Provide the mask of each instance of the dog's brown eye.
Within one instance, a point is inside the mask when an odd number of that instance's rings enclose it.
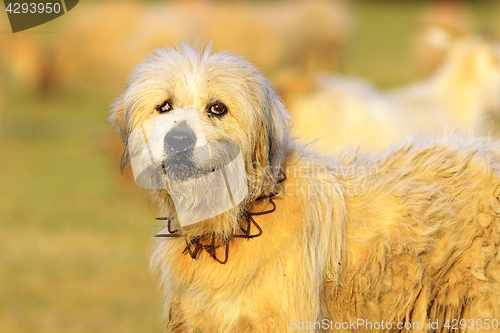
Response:
[[[210,112],[213,114],[217,115],[221,115],[228,111],[225,105],[221,103],[215,103],[217,104],[213,104],[210,108]]]
[[[156,109],[159,113],[162,113],[167,112],[172,110],[172,107],[170,101],[166,100],[163,104],[157,106]]]

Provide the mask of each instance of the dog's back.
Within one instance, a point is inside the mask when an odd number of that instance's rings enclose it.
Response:
[[[468,332],[472,332],[482,323],[482,332],[498,332],[498,326],[484,325],[486,320],[500,319],[500,222],[499,218],[500,208],[500,150],[498,145],[488,144],[484,140],[468,141],[451,138],[436,141],[412,139],[390,152],[375,158],[360,158],[347,155],[342,160],[344,171],[338,175],[345,192],[348,219],[346,223],[345,257],[338,289],[333,288],[329,294],[333,296],[328,307],[332,318],[344,321],[350,318],[364,318],[372,321],[411,322],[417,325],[406,331],[417,332],[419,322],[423,325],[422,332],[428,329],[427,325],[439,321],[439,332],[446,331],[445,323],[452,327],[452,320],[467,319]]]

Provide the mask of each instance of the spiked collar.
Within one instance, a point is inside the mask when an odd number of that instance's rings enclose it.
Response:
[[[205,234],[196,237],[189,240],[180,229],[174,229],[173,231],[171,227],[172,217],[157,217],[156,220],[167,221],[167,229],[168,233],[163,233],[155,234],[154,237],[177,238],[184,237],[186,244],[182,254],[189,254],[191,258],[196,259],[199,253],[204,250],[216,261],[221,264],[225,264],[228,260],[229,244],[233,238],[240,238],[251,239],[261,236],[263,232],[262,228],[257,223],[253,217],[254,216],[269,214],[276,210],[276,205],[272,198],[277,196],[280,192],[274,191],[269,194],[258,197],[255,201],[267,199],[271,204],[273,208],[259,212],[250,212],[246,209],[243,216],[239,221],[239,228],[242,233],[235,233],[226,239],[222,239],[214,234],[216,233]],[[224,246],[224,259],[217,257],[217,249]],[[281,170],[281,177],[276,183],[277,186],[286,180],[286,174]],[[258,230],[253,235],[251,232],[252,225]]]

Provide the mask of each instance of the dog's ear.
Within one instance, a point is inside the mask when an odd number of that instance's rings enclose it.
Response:
[[[269,157],[269,163],[273,169],[277,168],[281,168],[285,156],[285,148],[288,140],[289,122],[288,114],[282,102],[279,98],[275,89],[270,85],[265,88],[269,90],[265,93],[269,98],[269,111],[267,114],[269,118],[267,123],[268,125],[267,131],[268,135]]]
[[[261,99],[261,104],[263,117],[260,126],[265,131],[258,133],[256,153],[261,156],[256,156],[257,162],[265,166],[269,166],[274,178],[277,178],[278,171],[282,170],[286,149],[289,139],[290,122],[288,113],[285,108],[276,91],[271,85],[267,79],[263,79],[260,83]]]
[[[121,95],[112,105],[111,114],[107,120],[119,130],[124,146],[120,164],[121,171],[123,172],[130,159],[129,156],[127,146],[128,138],[130,131],[127,124],[125,108],[125,96]]]

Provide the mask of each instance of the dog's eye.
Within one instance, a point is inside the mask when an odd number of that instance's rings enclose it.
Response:
[[[161,103],[163,104],[157,106],[156,109],[159,113],[162,113],[167,112],[172,110],[171,102],[168,100],[164,101],[166,102]]]
[[[221,115],[227,112],[227,107],[222,103],[219,102],[214,104],[210,107],[210,112],[213,114],[217,115]]]

